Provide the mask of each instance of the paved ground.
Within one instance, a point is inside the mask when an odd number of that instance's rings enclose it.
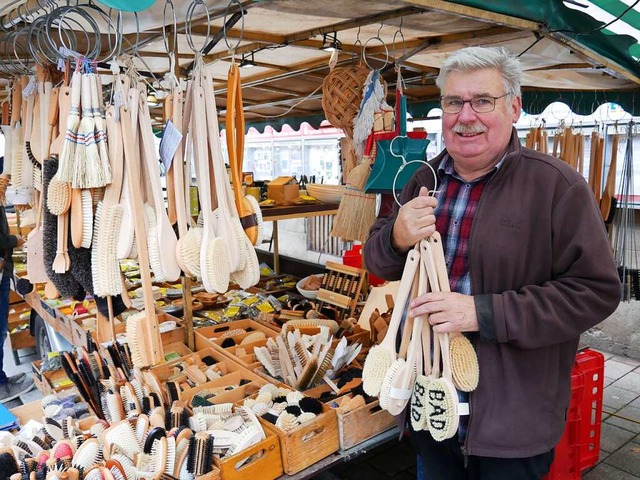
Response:
[[[599,463],[589,471],[583,473],[583,480],[640,480],[640,361],[604,352],[605,356],[605,386],[603,402],[603,420]],[[363,478],[369,480],[408,480],[416,478],[415,457],[411,448],[406,441],[399,443],[394,441],[380,446],[361,456],[318,476],[318,480],[354,480]],[[7,339],[4,347],[5,357],[5,371],[9,375],[22,371],[30,372],[30,362],[36,359],[35,354],[30,355],[28,350],[18,352],[23,355],[20,366],[15,365],[13,356]],[[22,398],[8,403],[9,408],[41,398],[40,392],[34,389]]]

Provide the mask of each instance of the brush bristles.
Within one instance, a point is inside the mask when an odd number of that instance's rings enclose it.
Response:
[[[205,238],[203,235],[203,242],[201,250],[201,271],[203,283],[208,293],[225,293],[228,289],[230,277],[229,251],[227,243],[225,240],[219,237],[215,237],[205,244]]]
[[[162,264],[159,251],[157,221],[155,212],[152,206],[145,203],[144,208],[145,228],[146,228],[148,252],[150,266],[154,276],[155,281],[160,282],[165,281],[165,276],[162,268]]]
[[[203,234],[203,230],[200,226],[195,228],[191,228],[183,238],[179,241],[178,248],[178,255],[185,269],[185,274],[198,277],[201,277],[200,254]]]
[[[451,360],[451,368],[453,383],[460,390],[466,392],[474,391],[477,387],[479,382],[479,367],[476,353],[474,348],[470,341],[463,335],[456,335],[450,339],[450,346],[449,348]]]
[[[457,400],[457,393],[454,386],[450,382],[444,378],[439,378],[430,382],[427,394],[432,411],[428,418],[428,428],[434,440],[439,441],[443,441],[452,437],[456,434],[458,427],[458,414],[456,410]]]
[[[92,243],[93,233],[93,201],[91,193],[89,190],[82,190],[81,197],[82,195],[82,219],[83,223],[82,228],[82,242],[81,244],[82,248],[90,248]]]
[[[376,397],[379,395],[383,380],[385,375],[392,364],[395,358],[394,352],[390,351],[378,345],[371,348],[366,358],[362,373],[363,383],[363,389],[367,395]]]
[[[68,183],[57,181],[54,177],[49,184],[49,187],[47,191],[47,197],[46,201],[47,207],[50,213],[57,216],[66,212],[69,206],[70,200],[70,191]]]
[[[427,394],[430,383],[430,379],[423,375],[418,375],[416,379],[410,404],[409,415],[412,427],[416,431],[428,429],[428,421],[432,408],[429,404]]]

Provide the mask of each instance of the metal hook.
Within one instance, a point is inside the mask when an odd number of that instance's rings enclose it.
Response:
[[[235,62],[235,58],[237,49],[240,45],[243,39],[245,27],[245,14],[241,4],[240,4],[239,0],[230,0],[225,10],[225,14],[223,20],[223,39],[228,50],[228,52],[232,54],[232,61]],[[234,4],[238,5],[241,16],[241,29],[239,37],[236,43],[232,46],[230,45],[227,33],[227,18],[230,12],[229,10]]]

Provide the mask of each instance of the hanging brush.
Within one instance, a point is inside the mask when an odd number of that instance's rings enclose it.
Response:
[[[100,76],[97,74],[90,75],[91,83],[91,101],[94,124],[94,133],[100,159],[99,168],[104,181],[103,185],[109,185],[112,181],[112,173],[107,146],[107,137],[104,106],[102,100],[102,86],[100,80]]]
[[[78,144],[76,148],[75,154],[72,184],[72,188],[94,188],[104,186],[106,182],[104,177],[104,173],[100,167],[100,156],[96,142],[95,127],[91,97],[92,74],[82,74],[81,88],[82,117],[78,129]]]
[[[80,101],[82,85],[82,75],[78,68],[72,75],[71,85],[70,106],[69,114],[66,120],[66,131],[60,154],[60,166],[54,179],[70,183],[73,179],[75,155],[75,151],[78,144],[78,129],[80,122]]]

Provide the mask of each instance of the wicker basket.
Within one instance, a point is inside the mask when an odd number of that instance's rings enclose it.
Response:
[[[362,97],[362,89],[368,75],[369,71],[365,66],[358,64],[334,68],[325,78],[323,82],[323,89],[322,104],[327,120],[335,127],[343,129],[345,135],[351,138],[353,130],[353,121],[359,110]]]

